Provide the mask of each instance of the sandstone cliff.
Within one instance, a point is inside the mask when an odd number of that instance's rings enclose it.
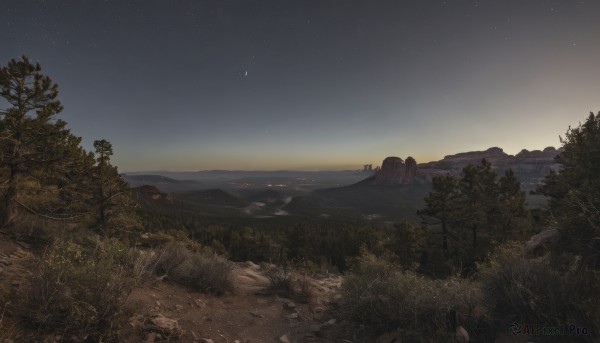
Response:
[[[432,162],[419,164],[419,172],[420,176],[428,179],[436,175],[441,175],[449,173],[456,176],[460,175],[462,168],[469,164],[479,164],[483,158],[492,163],[492,167],[500,176],[509,168],[513,170],[525,189],[532,189],[552,170],[558,170],[559,166],[554,159],[563,150],[552,147],[548,147],[543,150],[537,150],[529,151],[524,149],[516,155],[512,155],[506,154],[501,148],[493,147],[483,151],[477,151],[460,153],[446,156],[441,160]]]
[[[408,157],[405,162],[401,158],[392,156],[384,159],[380,169],[376,169],[375,175],[363,181],[363,182],[377,185],[394,185],[413,183],[417,177],[417,164],[414,158]]]

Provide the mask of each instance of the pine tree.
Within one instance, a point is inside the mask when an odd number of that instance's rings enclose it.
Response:
[[[498,182],[498,220],[494,220],[496,225],[494,235],[499,242],[507,240],[509,236],[518,233],[521,239],[524,235],[526,230],[531,226],[527,220],[528,216],[528,210],[525,201],[525,192],[521,190],[521,186],[520,182],[516,177],[512,169],[508,169]]]
[[[425,208],[418,212],[420,215],[425,217],[434,218],[438,220],[442,227],[442,245],[444,253],[447,255],[448,251],[448,242],[449,226],[453,223],[457,204],[457,200],[459,196],[457,180],[451,175],[448,174],[443,176],[435,176],[432,180],[432,191],[424,198],[425,204]]]
[[[441,177],[434,177],[432,181],[432,190],[425,198],[425,208],[418,213],[424,217],[437,219],[442,226],[442,236],[444,253],[447,258],[449,251],[448,238],[453,238],[452,245],[454,255],[472,260],[478,258],[484,250],[488,248],[490,244],[505,241],[515,232],[521,231],[521,237],[525,230],[531,226],[528,220],[528,211],[525,205],[525,194],[520,187],[520,183],[512,170],[508,169],[500,179],[489,161],[483,159],[479,165],[468,165],[462,169],[460,180],[448,175]]]
[[[49,179],[56,177],[57,169],[73,151],[73,146],[78,144],[77,138],[71,135],[64,121],[53,119],[62,109],[61,103],[57,100],[58,89],[48,76],[42,75],[40,65],[31,63],[24,55],[20,60],[13,59],[0,69],[0,94],[10,106],[0,112],[0,174],[3,178],[1,185],[4,192],[2,227],[8,227],[13,225],[22,207],[26,184],[34,184],[39,186]]]
[[[558,226],[563,232],[563,239],[561,243],[561,249],[582,256],[585,265],[596,267],[600,266],[600,111],[597,115],[591,112],[586,121],[575,128],[569,128],[564,139],[560,138],[564,149],[558,156],[556,160],[561,166],[560,172],[551,172],[545,179],[543,184],[538,188],[538,192],[550,197],[549,208],[550,224]]]
[[[491,163],[483,158],[480,165],[469,165],[463,168],[459,186],[461,196],[459,201],[461,210],[457,220],[464,227],[470,229],[471,233],[471,246],[476,257],[480,240],[478,234],[481,228],[489,228],[489,224],[496,213],[497,209],[497,175],[491,168]]]
[[[105,235],[113,234],[115,230],[130,231],[139,227],[139,219],[135,213],[136,203],[131,197],[130,190],[127,184],[119,174],[117,168],[110,164],[110,158],[113,154],[112,145],[107,141],[103,139],[94,141],[96,165],[92,170],[94,188],[92,202],[97,211],[97,222],[96,229],[101,233]]]

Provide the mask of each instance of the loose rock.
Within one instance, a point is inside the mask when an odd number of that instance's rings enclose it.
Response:
[[[155,317],[150,319],[150,320],[154,325],[168,333],[174,333],[179,331],[179,325],[176,320],[171,319],[163,316],[159,315]]]

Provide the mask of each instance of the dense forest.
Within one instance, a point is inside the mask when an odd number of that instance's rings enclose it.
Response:
[[[378,335],[405,325],[409,341],[417,333],[437,339],[439,332],[415,324],[419,322],[443,327],[437,320],[450,313],[457,314],[480,341],[491,341],[495,330],[505,330],[501,323],[511,319],[553,326],[570,323],[589,329],[588,335],[568,338],[577,341],[593,341],[598,338],[600,315],[598,308],[600,253],[600,114],[590,114],[582,125],[569,129],[561,140],[564,150],[555,158],[561,166],[560,172],[551,172],[536,191],[549,199],[546,208],[534,211],[528,209],[518,180],[510,169],[498,176],[488,161],[464,167],[459,178],[449,175],[433,177],[431,190],[416,217],[395,223],[360,222],[334,218],[287,217],[241,221],[235,218],[205,217],[197,213],[183,201],[166,194],[152,200],[145,196],[148,188],[130,189],[111,162],[112,144],[102,138],[94,141],[94,151],[86,151],[64,121],[57,118],[62,109],[56,84],[25,56],[10,61],[0,69],[1,95],[6,105],[0,112],[0,213],[2,234],[27,241],[56,254],[42,255],[46,270],[76,270],[107,265],[103,272],[113,273],[115,266],[100,263],[111,252],[111,263],[125,263],[117,248],[108,248],[102,253],[91,242],[100,240],[133,249],[158,249],[174,242],[184,242],[189,250],[218,255],[233,261],[249,260],[293,267],[308,273],[333,272],[348,273],[345,287],[347,303],[340,314],[367,328],[365,334]],[[114,307],[95,319],[73,319],[62,313],[49,320],[36,297],[24,297],[28,311],[14,312],[13,318],[23,317],[32,332],[43,333],[67,323],[63,331],[87,337],[85,342],[118,340],[109,334]],[[450,287],[463,296],[475,282],[486,300],[486,315],[476,313],[459,301],[439,309],[441,314],[432,315],[431,308],[414,307],[409,317],[406,306],[393,302],[407,299],[406,289],[417,288],[425,290],[412,301],[426,301],[431,292],[450,292]],[[550,230],[557,234],[534,248],[533,257],[523,257],[522,245],[533,236]],[[70,269],[51,258],[62,252],[70,256],[87,256]],[[11,299],[10,290],[0,289],[0,300]]]

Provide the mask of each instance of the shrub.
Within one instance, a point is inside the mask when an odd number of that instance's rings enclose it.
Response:
[[[292,275],[287,264],[280,267],[272,265],[268,266],[265,274],[269,281],[269,289],[272,291],[283,294],[288,295],[291,293],[292,285]]]
[[[216,255],[212,254],[204,254],[190,251],[183,242],[171,242],[167,244],[155,254],[154,271],[158,276],[166,276],[170,279],[200,291],[217,294],[222,294],[231,289],[232,289],[231,270],[227,260]]]
[[[183,263],[185,259],[189,257],[189,252],[185,246],[183,242],[172,242],[165,244],[164,248],[158,250],[157,255],[157,259],[155,263],[155,272],[159,275],[169,274]]]
[[[479,319],[483,318],[483,313],[478,306],[480,296],[476,285],[466,279],[452,278],[444,280],[431,280],[408,270],[403,272],[395,265],[365,252],[357,262],[352,274],[348,275],[342,287],[343,302],[341,310],[342,316],[365,328],[367,337],[373,338],[384,333],[400,331],[403,337],[410,341],[426,339],[434,341],[450,341],[453,334],[450,329],[451,323],[450,317],[454,314],[459,318],[459,324],[465,326],[469,331]]]
[[[282,266],[268,266],[265,274],[269,281],[269,289],[274,292],[278,293],[293,299],[296,301],[306,303],[312,299],[313,294],[311,281],[306,272],[300,272],[287,263]]]
[[[194,254],[190,252],[189,257],[180,265],[176,268],[173,275],[175,279],[194,289],[219,295],[224,293],[232,289],[231,270],[227,260],[215,255],[209,256],[204,256],[200,254]]]
[[[598,276],[592,271],[584,269],[579,271],[575,268],[558,270],[552,265],[550,256],[533,259],[526,259],[523,255],[521,246],[513,243],[504,245],[496,249],[489,257],[488,262],[480,266],[480,277],[486,300],[496,326],[502,330],[507,329],[512,322],[534,324],[550,327],[573,324],[579,327],[587,327],[593,334],[586,336],[570,337],[579,341],[594,341],[597,337],[600,321],[600,311],[596,305],[600,302]],[[548,337],[543,340],[549,342],[564,342],[569,340],[563,336]]]
[[[39,264],[39,268],[34,274],[27,297],[28,306],[24,309],[24,315],[37,329],[40,335],[53,333],[74,337],[79,340],[85,339],[95,341],[101,341],[114,336],[116,331],[116,319],[123,315],[125,310],[123,303],[137,282],[136,276],[133,271],[138,255],[114,239],[99,242],[93,251],[85,250],[81,246],[71,242],[55,242],[44,254]]]

